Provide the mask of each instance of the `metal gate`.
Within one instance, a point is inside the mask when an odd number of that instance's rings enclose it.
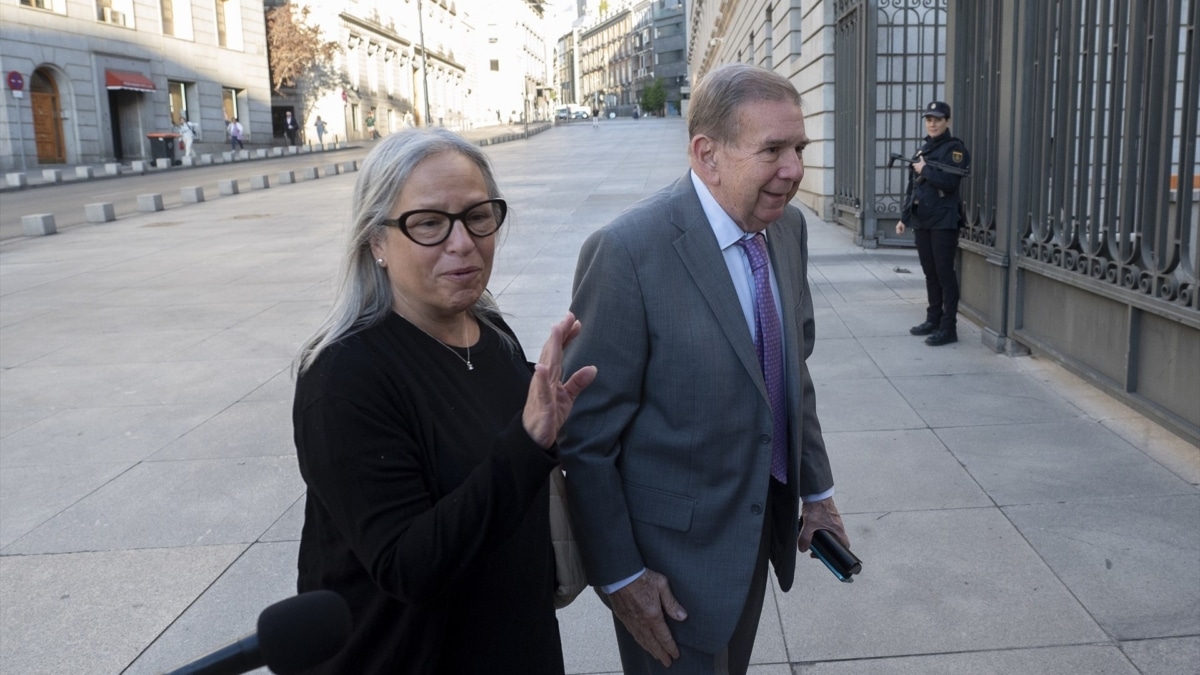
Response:
[[[1200,114],[1200,44],[1196,44],[1200,0],[1073,0],[983,3],[956,0],[955,23],[964,29],[952,42],[957,71],[952,78],[980,106],[996,104],[998,117],[979,116],[971,136],[994,152],[989,180],[972,179],[971,191],[995,185],[992,194],[971,192],[970,240],[961,244],[963,288],[986,288],[984,284],[1002,282],[1005,294],[973,292],[962,304],[981,317],[1001,348],[1009,337],[1048,354],[1192,439],[1200,443],[1200,326],[1198,192],[1197,118]],[[971,49],[998,40],[995,66],[968,58]],[[996,214],[994,223],[986,220],[989,204]]]
[[[972,177],[963,183],[967,225],[960,244],[961,311],[983,326],[985,342],[999,351],[1044,353],[1194,442],[1200,443],[1200,180],[1198,145],[1200,103],[1200,0],[861,0],[837,2],[835,180],[837,220],[857,233],[863,245],[901,242],[891,233],[903,191],[903,172],[883,169],[889,150],[908,154],[921,134],[915,110],[928,99],[944,99],[953,103],[952,131],[972,150]]]
[[[920,112],[928,101],[945,99],[947,76],[945,62],[947,19],[947,0],[838,0],[835,4],[837,27],[835,38],[835,128],[834,207],[836,220],[856,233],[856,242],[868,247],[911,242],[911,234],[902,237],[895,234],[908,173],[900,168],[887,168],[889,154],[894,151],[911,157],[925,136]]]

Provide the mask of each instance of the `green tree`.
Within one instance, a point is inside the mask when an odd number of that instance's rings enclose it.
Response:
[[[661,115],[666,101],[666,91],[662,78],[656,78],[653,82],[642,90],[641,95],[640,104],[643,111],[650,112]]]

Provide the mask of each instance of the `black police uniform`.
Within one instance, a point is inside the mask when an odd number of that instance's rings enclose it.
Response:
[[[938,137],[928,137],[914,159],[924,157],[926,164],[920,174],[910,168],[910,176],[900,221],[913,230],[922,269],[926,279],[928,301],[926,324],[914,328],[912,332],[919,335],[943,331],[947,334],[939,338],[935,333],[927,342],[937,339],[939,344],[956,339],[956,319],[959,296],[959,285],[954,269],[954,257],[957,244],[962,200],[958,190],[963,176],[948,172],[933,165],[940,164],[965,170],[970,166],[970,155],[962,141],[951,135],[948,129]]]

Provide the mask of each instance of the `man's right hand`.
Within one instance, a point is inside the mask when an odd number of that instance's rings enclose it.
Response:
[[[906,227],[903,221],[899,221],[896,226],[896,233],[899,235],[903,235],[906,229]]]
[[[669,667],[674,659],[678,659],[680,654],[664,616],[680,622],[687,618],[687,613],[671,593],[668,580],[664,575],[648,569],[639,578],[609,596],[614,613],[637,642],[641,646],[665,667]]]

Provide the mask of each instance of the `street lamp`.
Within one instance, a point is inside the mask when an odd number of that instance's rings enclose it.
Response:
[[[419,38],[422,56],[421,65],[421,69],[423,89],[423,104],[425,125],[428,129],[431,125],[427,73],[427,54],[424,37],[423,26],[423,15],[422,0],[417,0],[418,19],[419,27]]]

